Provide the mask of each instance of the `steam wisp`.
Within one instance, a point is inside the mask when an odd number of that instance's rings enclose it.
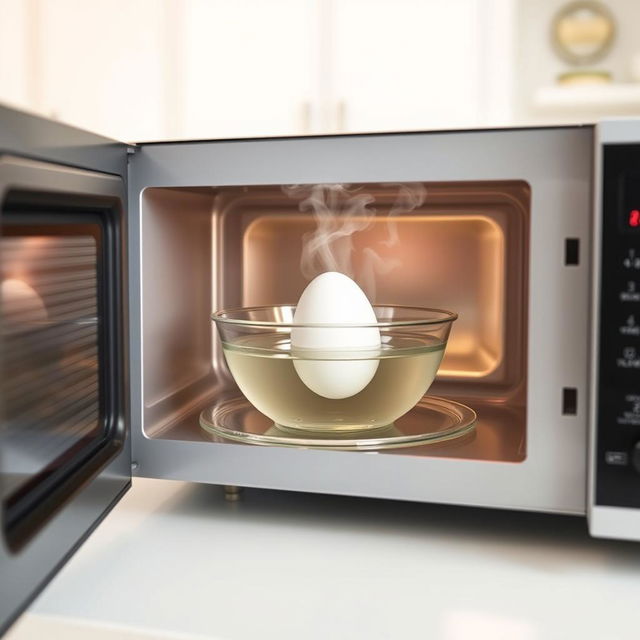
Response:
[[[290,197],[300,199],[299,211],[312,213],[316,224],[315,230],[304,235],[300,266],[302,274],[309,280],[323,272],[336,271],[345,274],[357,282],[365,292],[370,300],[375,300],[377,277],[388,273],[402,264],[399,258],[384,257],[381,253],[398,244],[397,216],[411,212],[425,201],[426,188],[421,183],[395,183],[383,185],[397,187],[397,195],[386,216],[386,238],[375,243],[381,247],[367,246],[357,256],[353,240],[354,234],[366,229],[372,224],[379,212],[372,206],[376,199],[360,187],[354,188],[344,184],[297,185],[286,187],[285,191]]]

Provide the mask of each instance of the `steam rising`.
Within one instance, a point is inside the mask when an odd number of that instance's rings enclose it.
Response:
[[[290,197],[300,199],[299,208],[301,212],[312,212],[317,229],[304,235],[300,267],[303,275],[309,280],[326,271],[337,271],[349,276],[359,284],[371,301],[375,299],[377,276],[386,274],[402,264],[397,257],[384,257],[381,253],[397,245],[399,240],[396,217],[411,212],[425,201],[426,188],[420,183],[384,185],[398,188],[398,193],[386,216],[386,238],[378,242],[380,247],[370,246],[362,249],[357,256],[353,241],[354,233],[367,229],[379,213],[372,205],[376,199],[361,188],[352,188],[348,185],[338,184],[297,185],[286,187],[285,191]]]

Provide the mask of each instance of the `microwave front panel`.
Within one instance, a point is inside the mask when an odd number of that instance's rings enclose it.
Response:
[[[640,123],[628,121],[613,121],[600,124],[598,133],[597,182],[594,220],[597,231],[594,247],[593,370],[592,419],[589,509],[590,531],[597,536],[640,540]]]
[[[132,365],[132,426],[134,459],[140,475],[202,482],[584,514],[586,507],[587,357],[593,129],[589,127],[421,133],[258,140],[150,144],[139,146],[129,165],[131,297]],[[517,181],[528,185],[531,196],[529,224],[526,452],[518,461],[492,461],[450,456],[411,455],[411,451],[372,454],[260,447],[208,441],[198,430],[198,413],[216,390],[205,378],[216,341],[209,324],[211,289],[223,285],[228,291],[243,286],[237,275],[212,270],[217,257],[205,251],[242,251],[242,241],[228,246],[222,237],[212,235],[212,195],[217,187],[267,185],[334,183],[476,183],[484,181]],[[573,390],[574,406],[563,415],[563,392]],[[580,254],[568,262],[565,250],[569,238]],[[185,330],[166,330],[181,316]],[[189,384],[195,391],[183,402]],[[188,329],[198,322],[198,336]],[[235,224],[231,207],[227,224]]]
[[[127,150],[120,144],[119,161],[114,157],[115,143],[61,125],[0,108],[0,404],[0,634],[64,564],[130,485],[130,442],[128,437],[124,291],[125,194],[123,176]]]

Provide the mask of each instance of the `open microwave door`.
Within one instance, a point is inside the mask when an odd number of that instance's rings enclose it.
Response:
[[[125,195],[126,145],[0,107],[0,635],[58,571],[130,486],[131,457],[129,444],[126,327]]]

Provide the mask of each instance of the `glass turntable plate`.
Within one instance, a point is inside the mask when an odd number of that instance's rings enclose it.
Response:
[[[452,400],[429,396],[425,396],[414,408],[391,425],[379,428],[337,433],[325,431],[311,431],[299,428],[289,428],[277,425],[258,411],[243,397],[225,399],[206,409],[200,414],[200,425],[208,433],[222,440],[231,440],[250,444],[340,450],[379,450],[424,445],[461,437],[473,431],[477,418],[476,413],[468,407]]]

